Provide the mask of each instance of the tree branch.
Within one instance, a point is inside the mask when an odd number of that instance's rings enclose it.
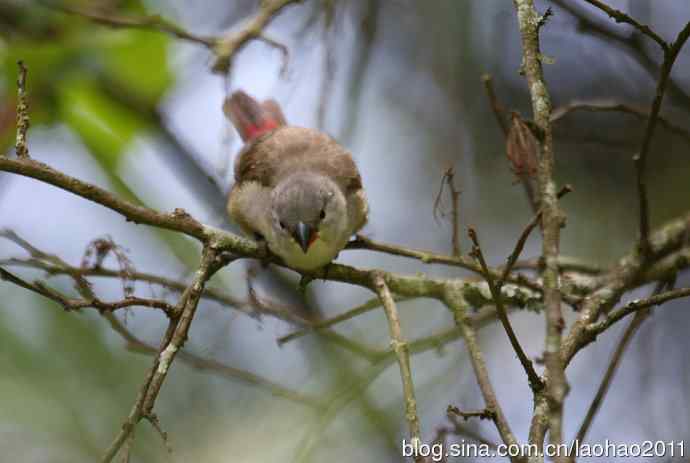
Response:
[[[614,19],[618,23],[627,23],[636,29],[641,33],[647,36],[653,40],[665,51],[669,48],[667,43],[662,38],[646,25],[640,23],[636,20],[622,11],[614,9],[603,2],[599,0],[583,0],[586,2],[605,12],[610,17]]]
[[[285,7],[291,4],[300,2],[302,0],[263,0],[260,4],[259,11],[245,23],[243,27],[235,31],[219,37],[197,35],[157,15],[138,17],[113,15],[91,10],[77,8],[45,0],[40,0],[43,5],[68,13],[78,15],[109,27],[144,29],[166,33],[180,39],[203,45],[214,53],[216,60],[212,67],[214,72],[227,73],[235,54],[251,40],[259,40],[279,49],[283,54],[284,64],[287,56],[286,47],[278,42],[265,36],[263,31],[277,14]]]
[[[89,10],[68,5],[45,0],[41,0],[41,3],[46,6],[68,14],[80,16],[99,24],[114,28],[127,28],[142,29],[162,32],[183,40],[203,45],[211,49],[215,46],[217,41],[214,37],[197,35],[190,32],[158,15],[150,15],[138,17],[132,16],[123,16],[110,13],[104,13],[93,9]]]
[[[631,314],[640,312],[648,308],[660,305],[668,301],[679,298],[690,297],[690,288],[681,288],[657,294],[648,298],[629,302],[622,307],[615,310],[601,321],[587,326],[588,336],[597,336],[622,319]]]
[[[566,105],[556,108],[552,113],[551,122],[554,123],[574,112],[582,111],[591,112],[620,112],[630,114],[642,119],[648,119],[650,115],[649,111],[635,106],[608,100],[586,100],[582,101],[573,101]],[[680,126],[673,123],[660,115],[657,115],[657,122],[670,132],[681,137],[690,143],[690,132]]]
[[[300,393],[285,387],[270,380],[250,372],[232,367],[222,363],[195,355],[183,349],[176,357],[182,362],[199,371],[210,372],[216,375],[234,380],[238,380],[254,387],[265,390],[273,396],[283,398],[307,406],[316,410],[324,409],[325,405],[321,399]],[[112,329],[121,336],[127,344],[127,348],[133,351],[146,354],[157,354],[159,349],[143,341],[137,337],[129,330],[112,314],[104,312],[103,317],[108,321]]]
[[[647,307],[635,313],[635,316],[624,332],[610,360],[609,364],[596,393],[588,409],[585,417],[576,435],[576,441],[580,443],[584,442],[587,433],[593,421],[594,417],[600,408],[604,398],[608,392],[614,376],[619,366],[624,353],[633,337],[643,322],[651,313],[648,305]],[[654,296],[658,295],[666,284],[660,283],[654,291]]]
[[[554,154],[552,132],[550,120],[552,107],[550,97],[544,80],[539,38],[539,27],[541,20],[531,0],[514,0],[521,37],[523,53],[523,69],[530,91],[534,121],[541,132],[541,153],[538,169],[539,192],[543,235],[542,255],[544,263],[542,275],[544,284],[544,299],[546,310],[546,342],[544,356],[545,360],[547,384],[547,394],[550,404],[550,417],[549,429],[550,443],[557,446],[563,442],[562,427],[563,402],[568,390],[564,364],[561,358],[561,335],[564,325],[561,309],[561,294],[558,264],[560,229],[564,224],[565,218],[559,207],[553,174],[554,166]],[[563,457],[556,457],[556,462],[565,461]]]
[[[0,267],[0,280],[4,280],[50,299],[59,304],[67,311],[78,311],[85,308],[94,308],[102,312],[113,312],[120,309],[124,309],[134,307],[144,307],[162,310],[168,317],[176,317],[175,307],[163,300],[142,298],[131,296],[127,296],[122,300],[110,302],[106,302],[94,297],[87,299],[78,299],[70,298],[47,286],[40,282],[30,283],[11,273]]]
[[[654,99],[639,154],[634,157],[636,168],[636,176],[639,202],[640,230],[640,250],[645,257],[649,254],[649,210],[646,183],[646,162],[651,145],[651,141],[655,129],[671,70],[680,51],[690,36],[690,23],[689,21],[670,47],[664,47],[664,59],[661,68]]]
[[[138,422],[151,414],[162,385],[175,357],[186,341],[190,327],[205,285],[209,278],[225,263],[219,257],[219,250],[216,243],[212,243],[204,247],[200,264],[193,281],[181,297],[178,306],[182,311],[179,319],[171,321],[155,360],[138,398],[121,430],[102,458],[102,463],[109,463],[117,454]]]
[[[17,83],[17,110],[16,108],[17,128],[15,150],[17,157],[25,159],[29,157],[29,153],[27,139],[27,134],[30,123],[28,112],[28,101],[26,93],[26,89],[27,69],[22,61],[18,61],[19,73]]]
[[[498,100],[493,84],[493,79],[491,75],[487,73],[482,75],[481,78],[483,84],[492,110],[498,124],[505,138],[508,136],[509,130],[508,125],[504,117],[506,110],[504,106]]]
[[[590,325],[596,322],[601,315],[608,313],[626,291],[630,290],[638,283],[645,283],[644,262],[637,249],[620,259],[618,264],[605,273],[605,283],[589,294],[580,307],[578,318],[571,328],[563,344],[561,355],[563,362],[567,365],[582,348],[594,340]],[[672,257],[672,262],[666,262],[664,258],[671,256],[680,249],[684,249],[689,246],[688,237],[690,233],[690,212],[684,216],[671,221],[657,229],[650,237],[650,255],[652,260],[658,258],[663,264],[668,274],[674,274],[677,270],[676,258],[684,259],[684,256]],[[664,278],[660,274],[656,273],[654,278]]]
[[[403,340],[397,308],[383,276],[379,273],[374,272],[372,282],[373,288],[378,295],[384,308],[388,322],[392,349],[395,353],[399,366],[402,381],[405,404],[405,416],[408,422],[410,437],[412,441],[412,445],[415,450],[422,444],[419,420],[417,413],[417,406],[411,372],[409,357],[409,345]]]
[[[223,73],[227,73],[231,65],[234,55],[238,51],[251,40],[259,38],[265,41],[265,37],[262,37],[263,30],[271,22],[275,15],[285,7],[291,4],[300,2],[303,0],[263,0],[259,10],[253,17],[248,20],[242,28],[235,32],[228,33],[226,36],[219,38],[213,46],[213,50],[216,55],[216,60],[212,68],[214,72]]]
[[[544,385],[541,379],[534,369],[533,365],[531,361],[524,352],[510,323],[504,306],[499,284],[498,285],[490,275],[489,271],[482,252],[476,232],[473,228],[470,228],[468,233],[474,245],[472,251],[472,255],[479,261],[482,268],[496,307],[498,317],[521,364],[527,375],[530,386],[535,393],[541,391]]]
[[[455,323],[459,327],[465,342],[466,347],[470,355],[470,359],[474,372],[485,402],[485,407],[491,415],[503,442],[507,445],[517,445],[517,440],[512,432],[499,404],[489,377],[484,358],[476,338],[476,332],[471,320],[466,311],[467,304],[456,286],[450,284],[444,295],[444,301],[454,314]],[[520,461],[516,456],[510,461]]]

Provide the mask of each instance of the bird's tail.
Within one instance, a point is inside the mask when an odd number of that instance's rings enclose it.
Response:
[[[286,121],[281,109],[277,102],[271,99],[265,101],[260,104],[257,100],[250,96],[242,90],[238,90],[225,100],[223,107],[225,114],[231,121],[239,133],[243,141],[248,142],[281,126],[286,125]]]

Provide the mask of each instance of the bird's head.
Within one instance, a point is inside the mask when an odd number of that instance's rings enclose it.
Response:
[[[303,253],[307,254],[314,243],[319,242],[328,246],[342,246],[343,234],[347,235],[347,206],[345,198],[339,187],[327,177],[313,173],[299,173],[290,176],[279,183],[272,192],[271,203],[272,226],[274,235],[283,246],[297,245]],[[345,241],[350,236],[344,236]]]

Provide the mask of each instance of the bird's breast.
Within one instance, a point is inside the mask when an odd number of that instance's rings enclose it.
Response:
[[[307,253],[304,253],[300,247],[295,243],[290,242],[281,249],[272,247],[269,240],[269,246],[272,252],[281,256],[289,266],[304,270],[314,270],[323,267],[332,261],[337,255],[341,248],[337,243],[323,241],[321,238],[317,238],[309,247]]]

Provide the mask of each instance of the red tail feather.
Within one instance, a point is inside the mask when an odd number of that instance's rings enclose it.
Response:
[[[286,124],[284,116],[278,104],[273,100],[267,100],[260,104],[257,100],[240,90],[233,93],[224,103],[223,108],[226,115],[231,121],[239,133],[243,141],[247,142],[275,129]]]

